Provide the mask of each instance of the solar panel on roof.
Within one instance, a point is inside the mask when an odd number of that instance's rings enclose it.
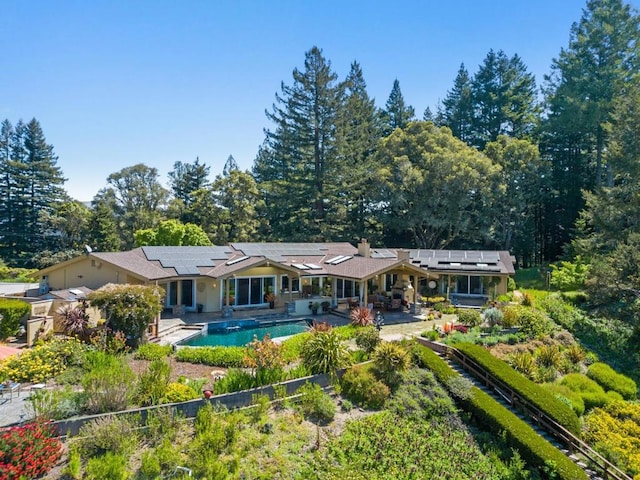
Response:
[[[308,267],[309,269],[314,270],[318,270],[322,269],[322,267],[318,265],[311,263],[305,263],[304,265]]]
[[[309,268],[309,267],[303,264],[295,263],[293,263],[292,266],[301,270],[308,270]]]
[[[331,258],[325,261],[325,263],[330,264],[334,264],[332,263],[338,260],[343,258],[344,256],[345,255],[340,255]]]

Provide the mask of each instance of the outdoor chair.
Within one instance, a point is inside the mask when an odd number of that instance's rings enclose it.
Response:
[[[9,397],[9,401],[11,402],[15,391],[19,397],[21,384],[19,383],[9,381],[4,383],[0,384],[0,395],[4,398],[8,393]]]

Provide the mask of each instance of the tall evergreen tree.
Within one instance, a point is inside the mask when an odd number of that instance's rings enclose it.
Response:
[[[402,94],[399,81],[395,78],[391,92],[383,110],[382,113],[385,125],[384,134],[387,135],[394,131],[397,128],[405,128],[409,122],[415,119],[415,109],[406,103]]]
[[[473,130],[471,144],[483,149],[487,142],[495,141],[500,134],[518,138],[522,138],[533,132],[537,123],[538,107],[535,100],[536,90],[535,76],[527,72],[526,66],[517,54],[510,58],[501,50],[496,53],[490,50],[473,79],[471,86],[471,92],[474,110]]]
[[[223,176],[228,176],[232,171],[239,170],[238,164],[233,156],[234,155],[229,155],[229,156],[226,161],[223,170]]]
[[[376,167],[372,160],[378,142],[382,134],[382,123],[374,101],[367,93],[366,84],[361,67],[357,62],[353,62],[349,73],[344,83],[345,99],[338,118],[337,141],[338,168],[332,182],[328,186],[332,191],[332,197],[341,198],[340,204],[344,207],[341,221],[334,221],[334,238],[351,241],[355,241],[364,237],[374,241],[381,231],[381,227],[373,214],[371,193],[371,185]]]
[[[33,118],[27,125],[19,120],[12,132],[9,121],[2,124],[0,162],[3,168],[0,189],[0,225],[4,228],[0,229],[0,254],[6,261],[21,266],[33,265],[34,254],[39,250],[46,247],[47,240],[46,233],[39,221],[40,215],[52,211],[56,203],[67,199],[63,186],[65,181],[53,150],[53,146],[46,143],[46,139],[39,122]]]
[[[330,62],[324,58],[320,49],[314,47],[305,54],[304,70],[293,70],[293,85],[282,84],[280,94],[276,94],[276,101],[271,112],[267,112],[267,117],[274,123],[274,130],[265,130],[266,140],[254,163],[254,174],[264,189],[270,223],[279,237],[294,240],[331,240],[331,218],[338,214],[340,207],[337,199],[327,197],[326,187],[336,173],[336,121],[342,99],[342,86],[337,83],[337,75],[332,71]],[[293,187],[297,191],[295,196],[290,194]]]
[[[210,167],[205,164],[200,164],[197,156],[193,163],[184,163],[179,161],[174,163],[173,170],[168,173],[170,187],[174,198],[181,200],[185,206],[189,206],[193,199],[191,193],[208,185],[208,178],[210,171]]]
[[[113,251],[117,251],[121,249],[122,243],[119,233],[115,211],[116,211],[115,198],[112,191],[108,190],[102,190],[93,198],[91,212],[88,220],[87,231],[87,243],[93,250],[106,252]]]
[[[628,83],[639,72],[640,46],[639,19],[628,4],[623,4],[622,0],[590,0],[583,11],[582,18],[572,26],[568,49],[562,49],[558,57],[553,62],[551,75],[546,77],[545,89],[547,116],[543,126],[542,152],[553,160],[552,185],[556,195],[547,208],[552,221],[548,226],[548,235],[554,248],[546,254],[551,260],[558,255],[563,245],[570,240],[571,228],[584,204],[582,192],[600,187],[605,181],[611,186],[615,172],[603,161],[607,142],[608,132],[605,126],[609,120],[616,99],[622,95]]]
[[[446,126],[450,128],[454,136],[465,142],[469,143],[472,137],[474,112],[472,100],[471,79],[468,72],[463,63],[460,67],[456,76],[453,88],[447,94],[445,98],[442,102],[442,106],[439,115],[438,124],[442,126]]]

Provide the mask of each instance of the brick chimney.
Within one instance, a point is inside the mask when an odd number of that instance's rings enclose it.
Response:
[[[363,257],[368,258],[370,257],[370,245],[365,238],[361,238],[360,243],[358,245],[358,254]]]
[[[410,254],[409,250],[403,249],[398,249],[400,250],[396,250],[398,260],[409,260],[410,258]]]

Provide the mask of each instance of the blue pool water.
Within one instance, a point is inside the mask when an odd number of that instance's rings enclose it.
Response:
[[[237,321],[209,324],[207,331],[178,343],[181,346],[242,346],[254,340],[254,336],[261,340],[268,334],[273,338],[293,335],[307,331],[308,327],[305,320],[301,320],[275,323],[276,322],[264,323],[252,320],[244,320],[242,321]]]

